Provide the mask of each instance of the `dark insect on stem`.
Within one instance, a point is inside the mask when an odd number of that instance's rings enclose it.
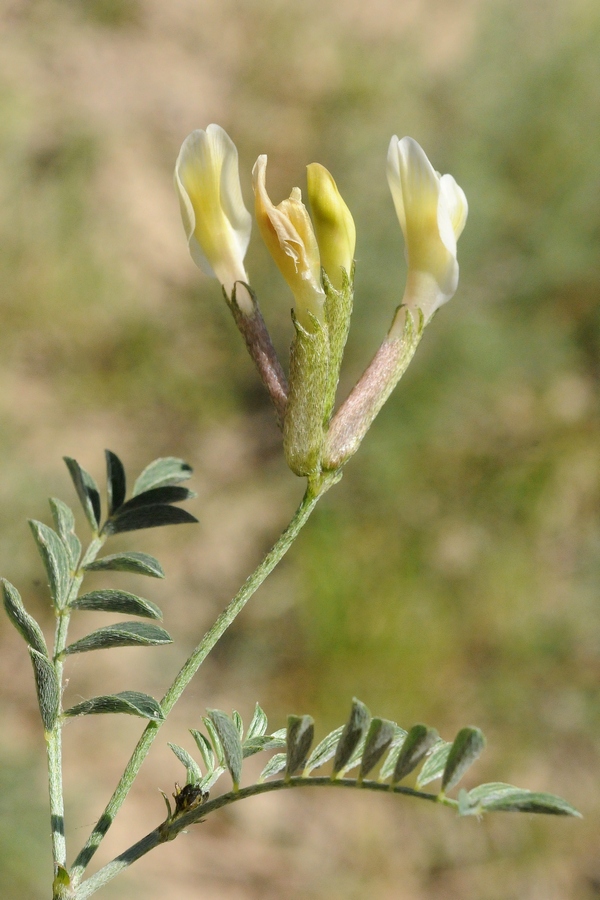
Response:
[[[175,792],[172,794],[175,801],[175,815],[190,811],[205,803],[209,796],[209,792],[205,790],[198,785],[192,784],[187,784],[182,788],[175,782]]]

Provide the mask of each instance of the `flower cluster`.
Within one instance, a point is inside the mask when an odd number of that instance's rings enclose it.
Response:
[[[468,210],[466,197],[451,175],[438,175],[416,140],[393,137],[388,150],[387,177],[404,239],[408,272],[403,300],[394,317],[389,333],[350,395],[333,416],[340,369],[352,311],[356,232],[353,218],[329,171],[316,162],[307,167],[307,184],[312,220],[303,202],[300,188],[294,187],[288,199],[273,205],[266,188],[267,156],[260,155],[253,169],[255,216],[261,236],[294,296],[293,322],[295,334],[291,349],[288,380],[275,352],[243,264],[251,233],[251,217],[242,199],[236,146],[220,126],[213,124],[188,136],[182,145],[175,171],[175,181],[191,256],[201,269],[220,281],[226,299],[275,406],[284,437],[285,457],[293,471],[310,479],[341,468],[358,447],[370,425],[411,360],[423,330],[438,308],[453,296],[458,285],[457,241],[465,225]]]

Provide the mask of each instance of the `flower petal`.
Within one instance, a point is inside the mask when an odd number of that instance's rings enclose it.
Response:
[[[452,175],[446,174],[441,177],[440,182],[441,193],[447,206],[456,240],[460,237],[465,225],[468,213],[468,205],[466,197],[463,191],[456,182]]]
[[[255,194],[255,215],[263,240],[294,295],[297,316],[303,326],[312,332],[310,314],[322,321],[324,316],[323,307],[325,296],[320,281],[320,260],[318,246],[310,218],[301,198],[300,188],[293,188],[289,198],[275,206],[269,198],[265,184],[267,159],[266,155],[260,155],[253,169],[253,183]]]
[[[239,178],[237,149],[225,131],[218,125],[212,124],[205,130],[195,130],[184,141],[175,167],[175,182],[180,202],[182,217],[192,257],[198,266],[208,274],[218,278],[230,295],[235,280],[248,281],[243,262],[250,238],[251,218],[243,203]]]
[[[321,264],[334,287],[339,291],[343,285],[342,268],[349,279],[351,275],[356,241],[356,228],[351,214],[339,191],[333,178],[325,167],[317,163],[312,163],[307,168],[308,192],[320,254]]]
[[[387,167],[388,180],[397,214],[405,239],[405,252],[409,270],[404,303],[413,309],[420,309],[427,322],[439,306],[452,297],[458,284],[458,265],[456,257],[456,243],[465,225],[468,208],[465,194],[450,175],[441,176],[436,172],[419,144],[410,137],[399,138],[393,137],[389,147]]]

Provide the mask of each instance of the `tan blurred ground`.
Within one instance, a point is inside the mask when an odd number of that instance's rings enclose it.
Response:
[[[158,455],[181,455],[193,465],[199,527],[144,532],[115,542],[158,555],[167,570],[166,582],[148,585],[121,577],[110,581],[159,602],[176,643],[167,649],[117,651],[80,657],[69,667],[68,701],[129,688],[160,696],[183,658],[286,523],[302,491],[283,464],[277,431],[214,286],[190,264],[171,184],[171,169],[181,141],[190,130],[218,120],[239,144],[248,204],[250,167],[259,152],[268,152],[273,197],[282,198],[315,155],[337,172],[357,217],[364,295],[349,353],[346,388],[374,351],[393,310],[401,250],[382,171],[387,142],[394,131],[415,133],[474,196],[462,263],[467,291],[437,319],[419,371],[410,374],[407,405],[392,407],[364,453],[272,582],[265,586],[175,711],[98,858],[105,862],[160,821],[164,810],[158,787],[169,793],[183,771],[165,745],[169,739],[193,749],[185,729],[197,726],[205,707],[239,708],[246,717],[260,699],[277,729],[288,712],[312,712],[322,733],[342,721],[353,692],[404,726],[424,718],[446,737],[472,721],[488,733],[490,748],[475,777],[561,793],[586,812],[584,823],[501,816],[481,823],[389,798],[302,793],[255,799],[221,814],[149,856],[105,890],[105,896],[221,900],[242,898],[452,900],[585,900],[600,895],[597,853],[598,795],[598,445],[596,286],[598,217],[575,234],[584,217],[562,197],[594,195],[598,148],[582,125],[599,109],[582,109],[565,128],[565,153],[581,164],[539,204],[555,218],[532,212],[539,187],[523,158],[546,180],[561,170],[542,130],[528,136],[526,126],[546,103],[550,121],[563,66],[594,86],[594,55],[551,65],[599,25],[594,3],[538,3],[517,12],[512,4],[469,2],[218,0],[4,0],[1,14],[0,93],[2,334],[0,338],[1,567],[50,634],[51,618],[25,518],[47,519],[46,495],[76,503],[59,458],[70,454],[100,478],[104,446],[117,451],[132,474]],[[6,863],[8,900],[36,900],[49,875],[41,739],[26,651],[11,628],[0,622],[3,790],[0,859]],[[65,732],[69,847],[77,849],[101,810],[140,730],[138,722],[104,716],[75,722]],[[278,344],[286,348],[288,302],[254,237],[250,258]],[[494,308],[518,286],[527,302],[528,321]],[[539,57],[539,90],[518,120],[519,69],[533,86]],[[73,632],[79,636],[107,619],[83,613]],[[515,50],[494,62],[490,32]],[[395,442],[404,416],[415,434]],[[557,348],[551,328],[562,324],[565,344]],[[516,134],[501,154],[497,132]],[[422,425],[429,403],[440,426]],[[506,369],[499,376],[493,362],[504,354]],[[380,288],[388,306],[373,309]]]

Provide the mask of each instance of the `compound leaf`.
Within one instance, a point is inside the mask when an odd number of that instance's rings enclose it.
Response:
[[[441,787],[442,791],[448,790],[457,784],[467,770],[480,755],[485,747],[486,742],[483,733],[477,728],[468,726],[460,730],[451,746],[443,774]]]
[[[176,524],[198,523],[198,519],[186,510],[173,506],[161,504],[156,504],[126,510],[123,506],[115,516],[107,521],[103,529],[104,533],[112,534]]]
[[[132,691],[125,691],[115,694],[98,696],[82,702],[65,711],[64,715],[68,717],[74,717],[86,715],[117,713],[134,715],[160,723],[164,718],[160,704],[152,697],[143,693]]]
[[[234,721],[221,710],[213,709],[208,711],[208,715],[213,724],[223,750],[224,760],[233,781],[234,789],[238,788],[240,783],[243,757],[243,751],[238,729]]]
[[[54,667],[47,657],[32,647],[28,647],[33,667],[40,712],[45,731],[50,732],[54,726],[58,715],[60,700],[60,687]]]
[[[406,731],[396,724],[395,727],[395,735],[391,743],[388,754],[381,767],[378,780],[382,782],[386,781],[392,775],[403,744],[407,735]]]
[[[366,737],[359,774],[359,780],[365,778],[368,774],[376,765],[390,746],[396,734],[396,725],[391,721],[379,718],[372,718]]]
[[[417,767],[427,753],[439,738],[437,731],[422,724],[417,724],[410,729],[403,744],[397,759],[392,776],[392,783],[397,783]]]
[[[185,749],[174,743],[168,742],[168,745],[178,759],[186,769],[187,776],[186,783],[194,785],[200,784],[202,777],[202,773],[199,766],[191,756]]]
[[[111,516],[123,505],[126,494],[126,477],[124,467],[118,456],[109,450],[105,450],[107,473],[107,487],[108,515]]]
[[[260,774],[259,781],[261,782],[272,776],[277,774],[286,768],[287,758],[287,753],[276,753],[269,761]]]
[[[172,457],[156,459],[145,468],[136,481],[133,490],[134,497],[151,489],[169,485],[177,484],[190,478],[193,470],[185,461]]]
[[[194,729],[190,729],[190,732],[196,743],[208,772],[212,772],[215,768],[215,756],[209,740],[200,732]]]
[[[478,815],[485,811],[507,811],[580,817],[579,811],[562,798],[548,793],[534,792],[501,783],[491,783],[479,786],[468,792],[462,791],[459,800],[459,811],[461,815]]]
[[[84,469],[81,467],[77,461],[69,457],[63,457],[67,466],[75,487],[78,496],[87,519],[93,532],[97,532],[99,527],[101,516],[101,511],[100,494],[96,483],[92,476]]]
[[[246,758],[264,750],[280,750],[286,748],[286,742],[285,738],[281,738],[270,735],[258,735],[254,737],[247,739],[243,742],[243,756]]]
[[[122,511],[140,508],[146,506],[175,503],[195,498],[197,495],[192,491],[187,488],[178,486],[167,485],[160,487],[156,487],[134,496],[122,505]]]
[[[141,622],[133,621],[114,624],[100,628],[66,647],[65,655],[115,647],[136,646],[155,646],[167,644],[172,642],[170,635],[163,629],[158,626]]]
[[[314,719],[307,715],[300,716],[290,715],[288,719],[286,740],[287,746],[286,778],[289,778],[305,767],[308,754],[314,738]]]
[[[155,558],[142,552],[131,551],[109,555],[96,560],[85,566],[86,571],[124,571],[132,573],[145,575],[158,578],[164,578],[165,575],[161,565]]]
[[[105,589],[86,593],[78,598],[70,604],[71,608],[83,610],[103,611],[137,615],[145,618],[156,619],[162,619],[162,612],[155,604],[150,601],[125,591],[110,589]]]
[[[255,708],[254,713],[246,734],[246,741],[256,737],[265,735],[268,725],[268,720],[266,714],[257,702]]]
[[[432,781],[441,776],[445,768],[452,743],[441,740],[433,746],[417,778],[416,784],[419,789]]]
[[[47,573],[50,591],[53,601],[57,609],[62,609],[67,601],[70,585],[70,562],[65,545],[57,533],[47,525],[31,519],[29,523],[41,557]]]
[[[11,622],[31,647],[47,658],[49,654],[43,633],[37,621],[26,611],[19,593],[16,588],[4,579],[0,579],[2,583],[5,610]]]
[[[336,748],[332,774],[334,778],[350,761],[360,742],[364,737],[369,725],[371,715],[367,707],[357,698],[353,698],[350,717],[343,730]]]
[[[315,748],[310,755],[306,763],[303,775],[309,775],[311,771],[323,765],[335,755],[336,749],[345,726],[340,726],[325,737],[321,741]]]
[[[66,547],[70,562],[71,568],[75,570],[81,554],[81,543],[75,532],[75,519],[72,510],[62,501],[57,498],[50,498],[49,502],[55,528]]]

